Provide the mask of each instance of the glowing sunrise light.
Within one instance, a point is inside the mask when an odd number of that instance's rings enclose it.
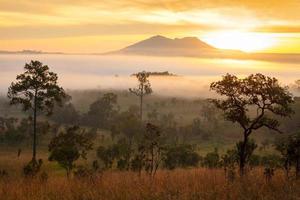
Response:
[[[218,32],[215,32],[206,34],[202,39],[211,45],[221,49],[228,49],[239,50],[247,52],[255,52],[263,50],[270,48],[277,43],[276,39],[271,34],[255,33],[250,32],[228,31],[222,31]]]

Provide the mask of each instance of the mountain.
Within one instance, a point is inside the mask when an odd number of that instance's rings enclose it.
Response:
[[[171,39],[163,36],[157,35],[136,43],[114,52],[110,52],[107,54],[130,54],[143,55],[166,56],[182,56],[205,57],[215,57],[224,56],[227,54],[239,54],[244,53],[240,51],[228,50],[221,50],[214,47],[202,41],[195,37],[188,37]]]
[[[215,48],[203,42],[195,37],[189,37],[170,39],[163,36],[157,35],[145,40],[138,42],[123,49],[123,51],[129,51],[142,49],[163,48],[169,48],[182,49],[189,48],[198,49],[215,50]]]
[[[175,56],[186,57],[209,58],[234,59],[243,60],[255,60],[266,61],[279,62],[296,63],[300,63],[300,54],[269,53],[248,53],[236,50],[229,50],[219,49],[212,46],[202,41],[195,37],[188,37],[171,39],[163,36],[157,35],[131,45],[119,50],[102,54],[103,55],[119,54],[124,55],[133,55],[156,56]]]

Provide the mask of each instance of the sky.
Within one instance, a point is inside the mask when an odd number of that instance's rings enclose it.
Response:
[[[170,38],[191,36],[196,37],[218,48],[227,49],[236,49],[249,52],[294,53],[300,53],[300,0],[166,0],[37,0],[0,0],[0,50],[15,50],[30,49],[48,51],[57,51],[71,53],[100,53],[118,49],[155,35],[163,35]]]

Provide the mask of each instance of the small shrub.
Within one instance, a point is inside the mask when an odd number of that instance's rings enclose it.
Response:
[[[37,160],[39,161],[33,160],[31,160],[28,164],[23,167],[23,172],[26,178],[27,177],[35,177],[40,171],[41,167],[43,163],[42,159]]]
[[[204,166],[210,168],[218,168],[220,165],[220,157],[218,151],[218,150],[216,147],[215,150],[213,152],[207,153],[208,154],[204,157],[203,164]]]

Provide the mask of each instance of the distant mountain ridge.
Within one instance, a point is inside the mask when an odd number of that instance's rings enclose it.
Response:
[[[133,44],[117,51],[109,52],[106,54],[130,54],[143,55],[166,56],[188,56],[199,57],[197,56],[206,57],[212,57],[220,55],[229,54],[227,53],[233,54],[231,53],[240,54],[244,52],[233,50],[221,50],[214,47],[200,40],[196,37],[188,37],[171,39],[160,35],[157,35],[141,41]]]
[[[229,50],[219,49],[212,46],[202,41],[196,37],[188,37],[171,39],[160,35],[157,35],[138,42],[119,50],[106,53],[101,55],[113,55],[117,54],[122,55],[133,55],[156,56],[173,56],[186,57],[209,58],[231,59],[248,60],[257,60],[268,61],[283,62],[300,63],[300,54],[292,54],[270,53],[246,53],[242,51],[236,50]]]
[[[270,61],[275,62],[300,63],[300,54],[296,53],[284,54],[286,53],[246,53],[241,51],[235,50],[229,50],[219,49],[212,46],[202,41],[196,37],[187,37],[171,39],[160,35],[157,35],[138,42],[128,46],[119,50],[103,53],[75,53],[53,52],[48,52],[32,50],[12,51],[1,51],[0,49],[0,54],[52,54],[75,55],[131,55],[154,56],[169,56],[184,57],[207,58],[227,59],[250,60]]]
[[[217,49],[209,45],[195,37],[188,37],[171,39],[160,35],[156,35],[158,36],[149,37],[151,38],[136,43],[125,48],[123,50],[137,49],[144,48],[155,48],[159,47],[164,48],[200,48],[210,50],[215,50]]]

